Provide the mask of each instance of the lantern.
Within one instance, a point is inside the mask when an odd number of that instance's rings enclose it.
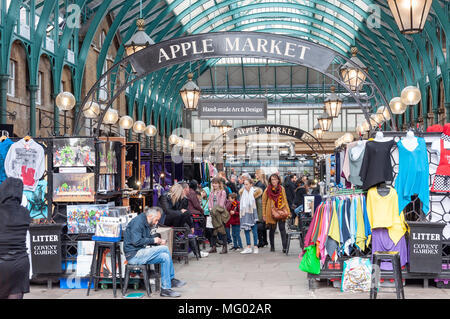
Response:
[[[173,135],[170,135],[168,140],[170,144],[177,145],[181,139],[181,138],[176,135],[172,134]]]
[[[330,129],[332,122],[332,117],[330,116],[325,112],[323,112],[321,116],[318,119],[318,123],[322,131],[327,131]]]
[[[185,108],[189,110],[193,110],[197,109],[197,106],[200,94],[200,89],[193,81],[193,74],[189,72],[188,77],[188,82],[181,88],[180,93],[182,99],[184,104]]]
[[[106,113],[103,120],[103,123],[109,125],[113,125],[118,121],[119,117],[117,110],[110,108],[109,108]]]
[[[421,94],[419,88],[418,88],[414,86],[408,86],[403,89],[401,93],[401,102],[406,105],[416,105],[421,99]]]
[[[142,121],[136,121],[133,125],[133,132],[137,133],[135,134],[140,134],[144,132],[146,127],[145,123]]]
[[[342,101],[335,92],[335,86],[331,86],[330,88],[331,92],[328,96],[324,102],[325,109],[329,116],[334,117],[338,117],[342,106]]]
[[[151,137],[155,136],[157,134],[157,130],[155,126],[153,125],[149,125],[145,128],[144,132],[146,136]]]
[[[86,103],[89,104],[89,107],[83,109],[83,113],[86,118],[90,119],[97,118],[100,113],[100,107],[96,102],[93,101]]]
[[[314,135],[317,139],[321,139],[323,137],[324,133],[325,132],[321,129],[319,124],[316,124],[314,127],[313,133]]]
[[[122,129],[127,130],[131,129],[133,125],[133,120],[130,116],[124,115],[126,116],[122,116],[119,121],[119,125]]]
[[[406,111],[407,107],[407,105],[402,102],[400,97],[395,97],[390,101],[389,105],[393,114],[397,114],[398,115],[402,114]]]
[[[381,114],[382,118],[383,116],[384,121],[389,121],[391,119],[391,115],[387,107],[386,106],[382,106],[377,109],[377,114]]]
[[[56,105],[60,111],[70,111],[75,106],[76,102],[75,98],[73,94],[69,92],[62,92],[57,95],[57,96],[55,101]]]
[[[352,47],[351,50],[352,56],[350,60],[358,66],[356,66],[348,62],[343,65],[340,69],[340,74],[342,81],[346,84],[348,88],[355,92],[356,91],[360,91],[366,79],[367,68],[361,61],[357,56],[358,51],[356,47]]]
[[[412,34],[422,32],[430,10],[432,2],[432,0],[388,0],[388,4],[392,14],[398,26],[400,31],[404,34]]]
[[[154,45],[154,41],[144,32],[145,20],[143,19],[138,19],[136,22],[137,28],[138,26],[138,31],[134,34],[130,40],[124,44],[125,50],[126,50],[126,54],[129,56],[137,52],[146,48],[150,45]]]

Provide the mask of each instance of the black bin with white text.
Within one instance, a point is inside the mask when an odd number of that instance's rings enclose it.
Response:
[[[57,274],[62,272],[62,268],[61,263],[62,259],[61,248],[61,237],[63,224],[30,224],[30,244],[32,269],[34,275],[41,274]]]
[[[410,228],[409,239],[409,272],[414,273],[440,273],[442,270],[442,234],[445,223],[423,222],[407,222]]]

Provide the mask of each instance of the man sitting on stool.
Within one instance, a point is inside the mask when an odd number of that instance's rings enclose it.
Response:
[[[160,295],[163,297],[178,297],[182,295],[170,288],[178,288],[183,286],[187,283],[174,278],[174,269],[172,260],[169,249],[166,245],[166,241],[158,237],[159,234],[151,235],[151,227],[157,225],[161,217],[161,210],[154,208],[147,208],[145,212],[132,219],[126,228],[124,235],[124,250],[125,256],[129,264],[133,265],[148,264],[161,264],[161,291]],[[153,245],[148,247],[148,245]]]

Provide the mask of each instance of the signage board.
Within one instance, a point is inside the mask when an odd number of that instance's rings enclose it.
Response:
[[[199,119],[212,119],[235,120],[261,120],[267,119],[267,99],[200,99],[197,107]]]
[[[33,274],[54,274],[62,272],[61,263],[62,258],[61,249],[61,242],[62,224],[30,224],[30,245],[32,265]]]
[[[442,270],[442,232],[445,225],[444,223],[423,222],[408,222],[410,230],[409,237],[409,271],[416,273],[440,273]]]
[[[130,56],[130,60],[138,76],[151,73],[162,68],[191,61],[223,57],[257,57],[277,60],[304,66],[314,69],[320,72],[325,73],[334,59],[338,54],[327,47],[298,38],[290,36],[258,32],[229,31],[197,34],[173,39],[157,43]]]

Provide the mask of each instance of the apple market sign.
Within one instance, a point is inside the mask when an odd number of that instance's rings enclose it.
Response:
[[[138,75],[146,74],[173,65],[191,61],[223,57],[241,57],[250,56],[278,60],[290,63],[303,65],[318,70],[324,74],[337,54],[328,48],[305,40],[288,36],[256,32],[218,32],[193,35],[186,37],[172,39],[155,44],[130,56],[130,61]]]

